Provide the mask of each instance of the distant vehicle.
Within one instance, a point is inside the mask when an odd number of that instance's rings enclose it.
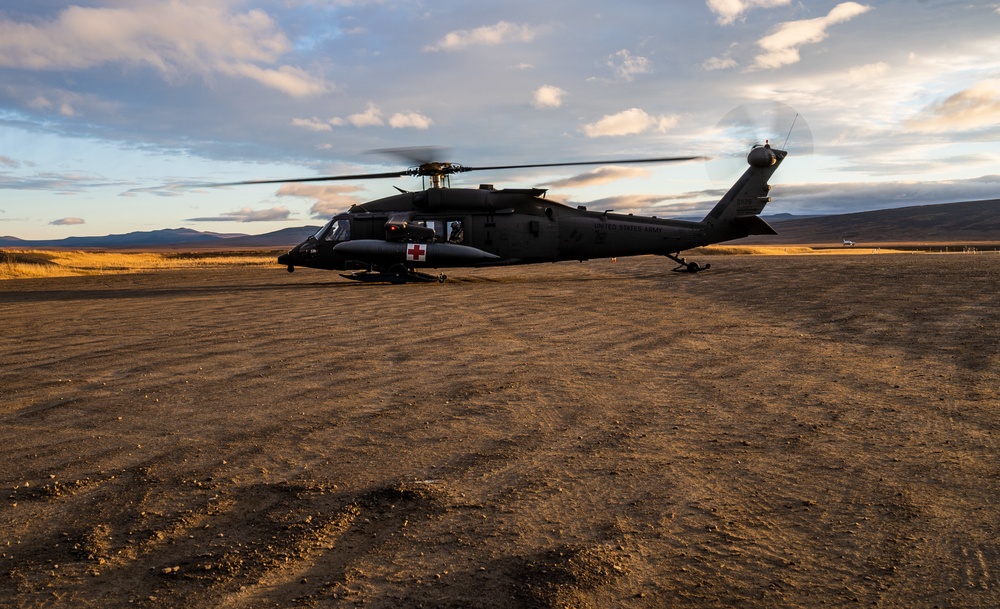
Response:
[[[857,244],[853,241],[846,238],[844,238],[843,241],[843,246],[848,247],[856,245]]]

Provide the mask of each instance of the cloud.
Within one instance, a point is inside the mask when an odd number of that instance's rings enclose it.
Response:
[[[389,120],[389,125],[393,128],[411,128],[423,130],[428,128],[433,124],[433,120],[417,112],[409,112],[407,113],[395,113]]]
[[[307,119],[293,119],[293,124],[317,131],[328,131],[330,126],[342,126],[349,123],[357,128],[386,126],[387,122],[384,117],[384,113],[376,104],[369,102],[365,111],[349,115],[346,120],[338,117],[332,118],[324,122],[317,118]],[[396,129],[411,128],[421,130],[427,129],[435,123],[432,119],[418,112],[409,111],[407,112],[396,112],[388,120],[388,125]]]
[[[649,170],[634,167],[604,166],[572,177],[552,182],[547,185],[553,188],[576,188],[600,185],[624,179],[639,177],[647,177],[651,174]]]
[[[17,168],[21,165],[19,162],[11,158],[6,156],[0,155],[0,165],[2,165],[13,168]]]
[[[3,171],[0,175],[0,190],[30,190],[47,191],[62,194],[83,192],[88,189],[96,189],[111,186],[122,186],[122,182],[106,180],[98,176],[81,173],[38,172],[30,176],[15,176]]]
[[[80,225],[85,224],[85,220],[81,218],[75,217],[67,217],[51,221],[49,224],[56,226],[63,226]]]
[[[848,81],[855,83],[867,83],[887,74],[890,70],[889,64],[885,62],[874,63],[856,66],[848,70],[847,75]]]
[[[617,78],[621,80],[632,81],[636,75],[651,72],[650,61],[645,57],[634,55],[629,50],[623,49],[611,55],[607,61],[607,65],[612,68]]]
[[[725,56],[721,57],[716,57],[710,58],[703,63],[702,66],[706,71],[715,71],[717,70],[734,68],[738,65],[736,61],[729,56]]]
[[[594,123],[584,125],[583,129],[587,137],[620,136],[637,134],[652,129],[663,132],[675,126],[680,118],[676,115],[665,115],[657,117],[651,116],[639,108],[632,108],[613,115],[607,115]]]
[[[322,80],[314,78],[302,69],[290,66],[281,66],[276,69],[265,69],[253,64],[245,63],[238,63],[232,65],[220,66],[219,71],[230,75],[247,77],[262,84],[286,93],[294,97],[306,97],[320,94],[329,90],[330,86]]]
[[[779,6],[786,6],[790,4],[792,0],[706,0],[706,4],[710,11],[718,15],[717,22],[722,25],[728,25],[732,23],[747,11],[752,8],[771,8]]]
[[[834,25],[848,21],[871,10],[871,7],[854,2],[847,2],[836,5],[825,17],[781,23],[768,35],[761,39],[756,44],[766,52],[757,56],[750,70],[774,69],[799,62],[801,58],[799,52],[800,47],[809,44],[815,44],[827,38],[827,29]]]
[[[250,79],[295,97],[303,97],[329,90],[328,84],[296,67],[284,65],[272,67],[281,55],[291,50],[290,42],[265,12],[256,9],[241,13],[232,13],[227,2],[203,2],[191,0],[172,0],[165,2],[116,3],[115,7],[91,7],[71,6],[62,10],[52,21],[31,23],[0,19],[0,66],[20,69],[60,71],[83,70],[110,64],[147,66],[157,70],[169,81],[179,80],[192,73],[207,77],[219,74]]]
[[[490,46],[513,42],[529,42],[533,40],[540,30],[531,26],[515,24],[504,21],[501,21],[492,26],[485,26],[469,30],[460,30],[448,33],[435,44],[424,47],[425,52],[452,51],[462,50],[471,46]]]
[[[327,131],[331,131],[332,127],[329,122],[323,121],[316,117],[313,117],[308,119],[297,118],[293,118],[291,122],[292,125],[308,129],[319,132]]]
[[[356,127],[379,126],[384,125],[383,114],[381,110],[374,104],[369,102],[364,112],[350,115],[347,120]]]
[[[670,218],[685,215],[702,216],[714,206],[714,201],[704,199],[695,201],[685,200],[681,196],[654,194],[629,194],[625,195],[614,196],[591,201],[584,203],[587,208],[594,211],[612,210],[619,213],[633,213],[644,215]],[[687,193],[687,198],[698,195],[704,197],[704,193]]]
[[[938,182],[861,182],[839,183],[781,184],[774,189],[774,200],[767,209],[767,213],[835,214],[927,204],[988,199],[994,197],[1000,176],[985,176],[975,179]],[[629,194],[609,197],[582,203],[594,211],[612,210],[668,218],[699,219],[709,212],[726,193],[726,189],[707,188],[702,190],[671,194]]]
[[[203,188],[204,184],[195,184],[185,181],[175,180],[161,185],[150,187],[142,187],[132,188],[118,194],[118,196],[129,197],[133,197],[143,194],[149,194],[164,197],[175,197],[194,192],[203,193],[208,192]]]
[[[560,88],[550,85],[544,85],[535,90],[533,102],[534,107],[541,109],[548,108],[559,108],[562,104],[562,99],[566,92]]]
[[[1000,126],[1000,79],[987,79],[979,83],[927,108],[917,116],[907,121],[904,125],[907,131],[925,133],[945,133],[961,131],[970,131]]]
[[[995,199],[1000,176],[986,175],[977,178],[931,182],[907,181],[828,183],[783,185],[775,189],[773,212],[788,210],[797,213],[843,214],[863,211],[955,202]]]
[[[313,218],[324,219],[348,209],[352,206],[364,202],[354,194],[362,190],[361,186],[343,185],[324,185],[292,183],[282,185],[277,192],[277,196],[285,197],[286,196],[307,198],[315,200],[310,212]]]
[[[259,210],[254,210],[245,207],[237,211],[226,213],[216,217],[208,217],[190,218],[186,221],[199,222],[242,222],[281,221],[290,219],[290,214],[289,210],[283,207],[273,207],[269,209]]]
[[[41,112],[57,113],[69,118],[91,114],[117,115],[123,111],[120,104],[108,101],[95,94],[75,92],[45,84],[40,79],[32,79],[31,84],[19,84],[15,82],[5,81],[0,82],[0,95],[7,96],[28,108]]]
[[[283,0],[283,4],[290,7],[305,6],[318,6],[323,7],[327,6],[346,7],[356,6],[379,5],[385,4],[386,0]]]

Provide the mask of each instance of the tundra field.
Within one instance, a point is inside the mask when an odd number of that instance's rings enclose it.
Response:
[[[713,270],[696,275],[670,273],[671,262],[654,257],[450,272],[446,284],[388,286],[353,283],[328,272],[249,265],[0,281],[0,605],[14,607],[783,607],[1000,607],[1000,323],[1000,253],[712,257]]]

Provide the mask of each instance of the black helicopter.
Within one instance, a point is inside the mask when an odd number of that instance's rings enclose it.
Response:
[[[406,192],[358,205],[338,214],[308,239],[277,259],[292,273],[296,267],[349,271],[341,276],[354,280],[399,283],[415,281],[444,281],[446,276],[427,274],[420,269],[510,265],[656,254],[665,256],[679,265],[672,270],[693,273],[709,268],[679,257],[684,250],[754,235],[777,234],[759,215],[770,198],[768,181],[788,153],[765,144],[752,147],[747,156],[748,168],[701,222],[590,211],[583,206],[573,207],[545,199],[546,189],[495,189],[491,184],[474,188],[449,188],[451,175],[472,171],[545,167],[690,161],[701,157],[679,157],[480,167],[428,160],[408,169],[396,172],[230,183],[243,184],[351,180],[421,176],[430,181],[430,187],[417,192]]]

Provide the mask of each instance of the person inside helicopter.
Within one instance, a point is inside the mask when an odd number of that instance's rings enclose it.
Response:
[[[454,220],[449,223],[448,228],[448,243],[461,244],[464,239],[464,232],[463,225],[461,220]]]
[[[347,218],[340,218],[331,221],[329,230],[326,231],[324,240],[337,242],[350,240],[350,220]]]

